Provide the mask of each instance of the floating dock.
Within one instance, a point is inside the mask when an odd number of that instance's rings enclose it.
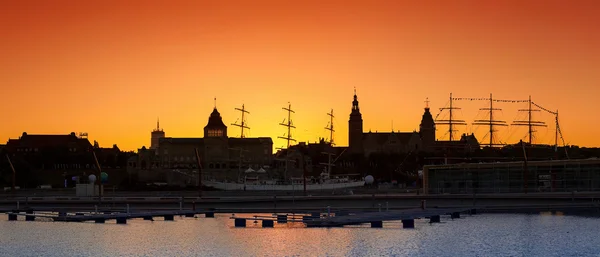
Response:
[[[451,215],[452,218],[460,218],[460,214],[467,212],[474,215],[476,211],[473,209],[459,209],[455,208],[449,209],[433,209],[413,209],[398,211],[372,212],[367,212],[350,215],[339,215],[317,219],[305,220],[307,227],[341,227],[347,225],[355,225],[367,223],[371,223],[371,227],[382,227],[383,221],[390,221],[401,220],[404,228],[414,228],[414,219],[429,218],[431,223],[435,223],[440,222],[440,215]]]
[[[166,221],[173,220],[175,216],[196,217],[194,215],[203,214],[208,218],[214,218],[214,212],[206,211],[184,210],[177,210],[175,211],[140,212],[127,213],[106,211],[99,213],[82,213],[84,212],[72,213],[61,212],[55,213],[34,213],[34,211],[16,212],[7,212],[9,222],[10,221],[16,221],[18,216],[24,216],[26,221],[33,221],[37,218],[41,218],[52,219],[53,221],[66,222],[80,222],[93,221],[97,223],[104,223],[108,220],[116,220],[117,224],[126,224],[128,219],[142,218],[145,220],[152,220],[157,217],[163,217]]]
[[[347,211],[339,211],[334,213],[334,216],[328,214],[323,216],[321,212],[316,212],[304,215],[302,214],[274,214],[271,216],[264,216],[256,215],[253,217],[237,217],[234,215],[229,219],[234,219],[234,227],[246,227],[246,220],[262,221],[262,227],[273,227],[275,222],[279,223],[298,222],[306,224],[307,227],[342,227],[346,225],[354,225],[370,223],[371,227],[382,228],[384,221],[394,221],[401,220],[404,228],[414,228],[414,219],[429,218],[431,223],[440,223],[442,215],[448,215],[453,219],[460,218],[461,213],[476,214],[476,209],[468,208],[442,208],[421,209],[410,209],[398,211],[363,212],[355,213],[351,213]]]

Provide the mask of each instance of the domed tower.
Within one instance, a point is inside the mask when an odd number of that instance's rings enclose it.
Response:
[[[215,106],[209,118],[208,123],[204,128],[204,137],[227,137],[227,126],[223,123],[222,118],[216,107],[216,98],[215,100]]]
[[[429,104],[429,100],[427,98],[426,103],[426,107],[423,109],[425,110],[420,124],[420,129],[419,133],[423,144],[423,148],[430,149],[435,143],[436,138],[435,134],[436,132],[435,123],[432,116],[430,112]]]
[[[351,153],[361,153],[363,150],[363,143],[362,145],[363,137],[363,124],[362,115],[360,112],[358,100],[357,101],[356,88],[354,94],[352,105],[352,109],[349,120],[349,149]]]
[[[165,136],[165,132],[160,128],[159,124],[159,120],[157,118],[157,126],[151,133],[151,142],[150,149],[157,149],[159,145],[159,142],[160,138],[164,138]]]

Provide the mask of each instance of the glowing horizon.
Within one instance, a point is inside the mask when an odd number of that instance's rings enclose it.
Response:
[[[451,92],[458,98],[487,98],[491,92],[496,99],[525,100],[530,94],[535,102],[552,111],[559,110],[561,128],[567,144],[583,146],[600,146],[596,131],[600,121],[592,111],[600,108],[596,96],[600,94],[600,16],[596,15],[600,3],[596,1],[522,1],[510,0],[498,2],[460,1],[378,1],[371,3],[360,1],[307,1],[300,3],[272,1],[177,1],[166,3],[139,1],[82,2],[66,0],[52,3],[41,1],[3,3],[0,9],[0,29],[5,37],[0,44],[0,79],[2,85],[0,144],[25,132],[32,134],[67,134],[71,132],[88,132],[90,141],[97,140],[104,148],[116,144],[123,150],[134,150],[150,144],[150,135],[158,117],[167,137],[201,137],[216,97],[219,110],[231,136],[239,137],[239,130],[232,125],[240,115],[233,109],[244,104],[248,110],[249,137],[267,136],[273,138],[275,148],[286,144],[278,139],[286,130],[278,125],[287,115],[282,109],[289,101],[296,113],[292,118],[297,128],[291,135],[299,141],[317,141],[319,137],[327,138],[328,111],[334,108],[336,145],[347,145],[347,128],[354,86],[358,93],[365,131],[418,131],[425,99],[429,98],[433,117],[445,105]],[[538,143],[554,144],[554,117],[543,110],[533,119],[546,121],[548,128],[538,128]],[[457,115],[469,123],[480,116],[478,109],[486,107],[486,102],[456,101],[463,110]],[[527,107],[518,103],[498,103],[500,118],[510,124],[518,116],[516,110]],[[458,133],[474,133],[483,145],[486,128],[468,126]],[[524,130],[507,132],[501,139],[510,143],[526,136]],[[445,127],[438,127],[437,138],[443,139]]]

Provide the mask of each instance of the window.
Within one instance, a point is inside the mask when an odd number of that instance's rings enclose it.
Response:
[[[208,137],[220,137],[224,135],[224,134],[223,130],[217,129],[212,129],[208,130]]]

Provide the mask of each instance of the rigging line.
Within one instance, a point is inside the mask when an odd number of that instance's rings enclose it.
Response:
[[[554,115],[557,115],[557,113],[549,110],[539,105],[534,102],[532,102],[532,106],[533,105],[539,108],[540,109],[545,111]]]
[[[492,101],[496,102],[515,103],[522,103],[530,101],[528,100],[519,100],[501,99],[492,99]],[[459,98],[453,98],[451,99],[456,100],[477,101],[490,101],[490,98],[466,98],[463,97]]]
[[[444,106],[443,108],[441,108],[441,109],[436,116],[434,120],[437,120],[440,114],[443,113],[442,109],[445,108],[449,105],[449,101],[447,101]]]
[[[539,137],[542,138],[546,138],[544,139],[548,140],[547,136],[549,132],[549,131],[548,127],[544,127],[545,132],[543,136],[544,137]],[[550,144],[552,143],[545,142],[550,145],[552,145]],[[553,145],[553,142],[552,144]]]
[[[445,138],[449,133],[450,132],[446,131],[442,138]]]
[[[510,132],[506,138],[507,143],[509,141],[510,141],[515,134],[517,130],[515,128],[514,130],[512,126],[509,127],[509,132]]]
[[[482,141],[487,138],[488,138],[489,134],[489,132],[488,132],[483,136]]]

